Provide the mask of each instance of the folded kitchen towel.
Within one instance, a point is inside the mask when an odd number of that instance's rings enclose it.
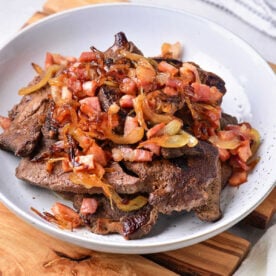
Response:
[[[271,226],[261,238],[254,246],[250,252],[248,256],[243,262],[239,269],[235,273],[233,276],[271,276],[276,275],[276,261],[275,263],[276,257],[276,224]]]
[[[202,0],[212,4],[222,9],[226,12],[228,12],[234,15],[261,31],[272,37],[276,37],[276,0],[217,0]]]

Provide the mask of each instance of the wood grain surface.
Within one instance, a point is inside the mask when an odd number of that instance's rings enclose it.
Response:
[[[5,275],[123,275],[205,275],[232,275],[250,250],[250,243],[242,238],[226,232],[201,243],[177,250],[156,254],[140,255],[127,255],[102,253],[78,247],[49,236],[18,218],[0,203],[0,276]],[[112,0],[47,0],[41,11],[37,11],[27,22],[24,26],[31,24],[51,14],[75,7],[104,2],[119,2]],[[276,200],[276,187],[267,199],[251,214],[246,218],[246,222],[261,228],[266,228],[275,212]],[[276,65],[270,64],[272,68],[276,73]]]

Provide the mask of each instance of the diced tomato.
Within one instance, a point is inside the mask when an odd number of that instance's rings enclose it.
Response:
[[[101,112],[101,108],[100,103],[98,97],[87,97],[79,101],[81,105],[80,108],[81,111],[89,116],[91,116],[97,114]]]
[[[98,207],[98,203],[96,199],[94,198],[83,198],[82,203],[80,209],[80,213],[84,215],[90,214],[94,214],[96,211]]]
[[[133,101],[135,97],[132,95],[123,95],[120,99],[119,103],[122,108],[133,108]]]
[[[173,76],[176,75],[178,73],[178,69],[172,65],[165,61],[161,61],[160,64],[159,62],[157,67],[160,72],[166,72],[171,73],[169,74]]]
[[[124,130],[124,136],[128,135],[131,131],[138,127],[138,122],[137,117],[135,117],[127,116],[125,121]]]
[[[79,58],[79,61],[82,62],[90,62],[98,59],[97,58],[97,57],[95,53],[91,51],[92,52],[82,52]]]

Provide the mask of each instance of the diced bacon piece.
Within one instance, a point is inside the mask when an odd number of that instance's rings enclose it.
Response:
[[[147,150],[139,149],[134,149],[121,147],[119,148],[113,148],[112,150],[112,154],[113,160],[118,162],[124,160],[124,161],[137,162],[145,162],[152,161],[153,152],[151,152]]]
[[[158,65],[158,67],[157,67],[160,72],[166,72],[171,73],[169,74],[173,76],[176,75],[178,73],[178,69],[172,65],[165,61],[161,61]]]
[[[11,123],[11,122],[10,118],[6,117],[0,115],[0,127],[4,130],[9,128]]]
[[[158,156],[160,155],[160,153],[161,147],[155,143],[147,143],[142,147],[148,150],[154,154]]]
[[[165,125],[165,123],[161,123],[157,124],[148,130],[146,135],[148,139],[153,138],[151,137],[162,135],[162,130],[164,129]]]
[[[66,101],[71,101],[72,99],[72,92],[67,88],[69,87],[63,86],[61,90],[61,98]]]
[[[95,166],[94,161],[94,155],[92,154],[88,154],[90,155],[79,156],[75,157],[75,162],[79,164],[80,165],[74,168],[76,171],[80,171],[86,169],[84,170],[89,170],[94,169]]]
[[[87,154],[92,154],[94,156],[94,160],[103,166],[106,166],[107,162],[106,154],[105,153],[103,149],[98,145],[94,142],[89,148],[87,152]]]
[[[196,83],[192,83],[191,87],[192,86],[194,90],[194,94],[192,98],[193,100],[197,102],[200,101],[204,102],[215,103],[219,101],[222,98],[223,94],[215,87],[210,87],[204,84],[202,84],[195,82]]]
[[[137,87],[135,81],[130,78],[124,78],[122,81],[122,82],[119,87],[121,92],[127,94],[131,95],[135,95],[136,93]]]
[[[53,55],[51,53],[47,52],[46,54],[45,61],[45,67],[46,69],[50,66],[54,64],[54,62]]]
[[[70,160],[65,159],[63,160],[62,161],[62,168],[64,172],[71,172],[72,171],[72,167],[69,161]]]
[[[81,111],[89,116],[96,114],[101,112],[101,108],[100,103],[98,97],[87,97],[79,101],[81,105],[80,108]]]
[[[90,62],[94,60],[97,60],[97,57],[95,53],[91,51],[92,52],[82,52],[79,58],[79,61],[82,62]]]
[[[132,95],[123,95],[120,99],[119,103],[122,108],[133,108],[133,101],[135,97]]]
[[[97,87],[97,82],[94,80],[90,81],[87,81],[82,84],[82,88],[84,92],[85,92],[87,96],[95,96],[95,94]]]
[[[76,212],[71,208],[61,203],[58,202],[54,204],[51,209],[54,215],[58,222],[58,226],[59,225],[65,228],[70,229],[77,227],[81,225],[81,221],[79,216],[77,212]]]
[[[145,87],[153,82],[155,78],[156,74],[155,70],[151,67],[142,65],[138,65],[136,68],[136,74],[139,86],[141,87]]]
[[[167,43],[163,43],[162,46],[161,50],[162,52],[162,57],[169,58],[180,59],[180,57],[182,53],[182,48],[180,43],[178,42],[177,42],[173,44]]]
[[[229,184],[232,186],[237,186],[241,184],[246,182],[247,180],[247,173],[248,172],[240,170],[242,171],[235,171],[232,175],[229,180]]]
[[[167,86],[163,89],[163,91],[164,93],[169,96],[178,96],[178,94],[177,90],[174,89],[174,88]]]
[[[248,140],[244,140],[246,141],[241,142],[241,144],[237,150],[237,153],[239,157],[243,162],[247,162],[250,157],[252,156],[252,152],[250,146],[250,141]]]
[[[133,150],[133,156],[132,160],[129,161],[135,162],[133,161],[140,162],[145,162],[152,161],[152,159],[153,153],[146,150],[140,149],[137,149]]]
[[[90,214],[94,214],[96,211],[98,207],[98,203],[96,199],[94,198],[83,198],[82,203],[80,209],[80,213],[84,215]]]
[[[183,87],[183,80],[176,78],[168,78],[166,82],[166,86],[168,86],[174,88],[179,88]]]
[[[192,77],[193,81],[198,82],[196,83],[201,83],[198,71],[196,66],[191,63],[187,62],[184,62],[179,70],[182,77],[187,81],[189,80],[192,81],[191,79]],[[193,75],[193,76],[190,74],[191,72]]]
[[[138,127],[138,121],[136,117],[127,116],[125,121],[124,130],[124,136],[128,135],[131,131]]]
[[[230,158],[230,154],[228,150],[226,149],[218,148],[220,160],[223,161],[225,161],[229,159]]]

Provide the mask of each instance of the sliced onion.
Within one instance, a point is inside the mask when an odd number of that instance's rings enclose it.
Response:
[[[239,146],[241,142],[239,138],[237,137],[235,137],[229,140],[225,140],[221,139],[216,135],[210,136],[208,140],[213,144],[219,148],[223,149],[227,149],[231,150],[235,149]]]
[[[164,131],[163,129],[165,135],[173,135],[177,134],[181,130],[183,123],[180,119],[175,119],[171,121],[164,127]]]
[[[106,129],[105,135],[107,139],[108,139],[117,144],[134,144],[138,142],[143,139],[144,134],[144,130],[142,127],[138,127],[134,129],[128,134],[123,136],[121,135],[114,134],[110,128]]]
[[[146,141],[139,144],[139,147],[142,147],[148,144],[154,143],[161,147],[166,148],[178,148],[187,145],[190,147],[191,147],[195,146],[198,142],[198,140],[193,136],[186,132],[183,131],[178,134],[174,135],[165,135],[157,137],[154,137]]]
[[[250,131],[251,138],[253,142],[252,141],[251,147],[252,155],[254,156],[257,151],[259,147],[261,142],[261,138],[259,133],[256,129],[252,128]]]
[[[158,114],[153,111],[149,106],[148,102],[147,101],[145,97],[142,104],[143,115],[144,114],[147,119],[151,122],[155,124],[165,122],[163,123],[168,123],[174,119],[175,119],[175,117],[171,115],[165,114]]]
[[[144,95],[142,93],[133,100],[133,104],[136,115],[139,123],[141,127],[143,127],[146,131],[148,128],[144,118],[143,111],[142,107],[144,99]]]
[[[138,196],[133,199],[129,200],[125,204],[123,200],[114,190],[112,186],[104,182],[95,175],[91,174],[81,173],[73,173],[70,175],[70,179],[73,183],[81,185],[88,189],[95,187],[102,188],[104,195],[110,199],[110,200],[115,202],[116,206],[121,210],[127,212],[137,210],[143,207],[147,202],[147,198],[146,198],[142,196]]]
[[[19,90],[19,95],[25,95],[30,94],[40,89],[45,86],[48,82],[50,78],[52,78],[55,73],[60,69],[60,65],[51,65],[47,70],[45,73],[45,74],[41,80],[38,83],[31,86],[25,87]]]

